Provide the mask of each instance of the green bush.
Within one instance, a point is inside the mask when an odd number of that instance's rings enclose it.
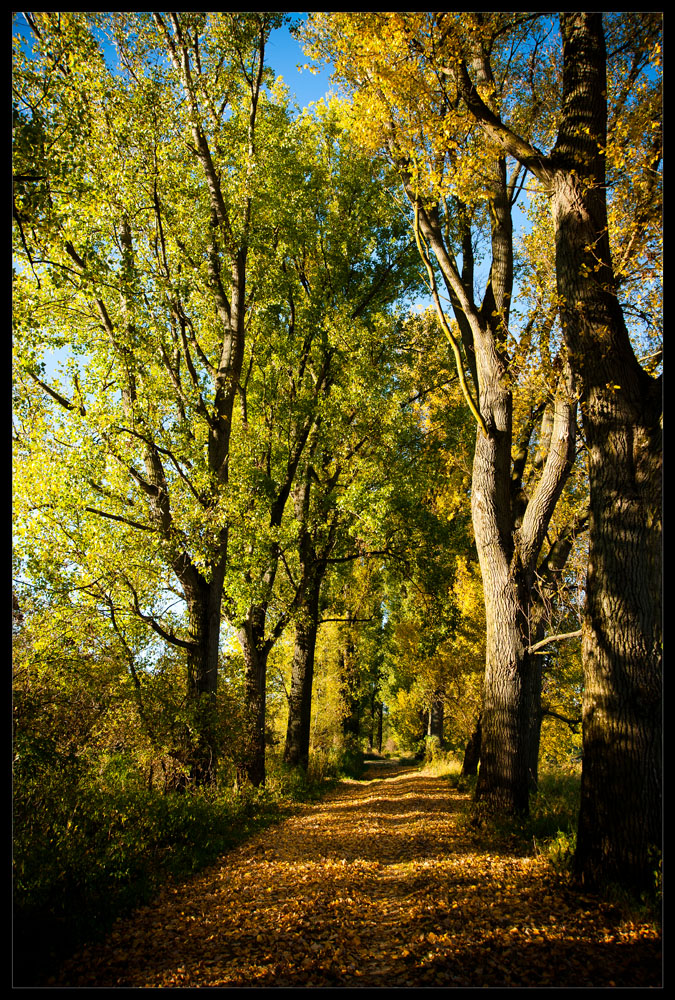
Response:
[[[345,774],[358,775],[362,768],[362,753],[351,745],[313,756],[308,773],[285,766],[279,755],[269,754],[267,786],[258,790],[249,785],[234,790],[226,774],[219,789],[189,788],[183,791],[149,787],[132,755],[122,749],[103,754],[93,764],[74,753],[61,751],[54,740],[27,734],[25,730],[15,739],[14,798],[14,897],[15,985],[39,985],[64,956],[85,942],[103,934],[123,911],[145,902],[168,877],[180,879],[206,865],[257,829],[277,819],[290,802],[316,799],[330,783]],[[42,942],[36,959],[35,938]]]
[[[347,736],[340,747],[336,748],[335,765],[337,772],[347,778],[358,779],[362,777],[364,770],[364,753],[357,738],[351,736]]]
[[[214,791],[199,789],[168,793],[144,788],[131,772],[126,783],[111,781],[109,768],[102,776],[85,773],[72,762],[51,760],[50,765],[37,768],[29,773],[19,767],[15,776],[14,817],[14,857],[15,959],[16,985],[35,985],[56,961],[85,940],[102,934],[121,912],[148,899],[162,881],[171,876],[180,878],[203,867],[255,829],[279,816],[279,806],[269,791],[252,789]],[[40,949],[45,968],[36,968],[34,944],[37,932],[48,947]],[[39,980],[23,982],[28,973]]]
[[[580,798],[580,772],[571,773],[554,768],[540,773],[537,792],[531,797],[528,833],[541,848],[548,851],[557,867],[563,865],[568,866],[572,859],[576,844],[576,835]]]

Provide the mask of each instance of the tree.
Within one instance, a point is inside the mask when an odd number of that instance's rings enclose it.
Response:
[[[561,120],[549,155],[543,155],[528,137],[490,111],[466,75],[461,88],[467,106],[484,129],[534,174],[549,195],[555,231],[557,283],[565,340],[580,387],[583,424],[587,443],[590,492],[590,542],[584,634],[584,762],[576,864],[579,875],[590,883],[614,881],[641,887],[650,883],[653,850],[661,843],[661,381],[640,364],[631,343],[620,297],[621,282],[613,261],[607,203],[608,98],[614,127],[629,113],[647,130],[638,141],[646,173],[644,199],[634,204],[632,239],[643,242],[658,218],[658,165],[661,157],[659,77],[639,94],[639,83],[660,43],[661,18],[658,14],[609,19],[608,32],[617,46],[610,80],[602,14],[560,14],[562,53]]]
[[[26,179],[30,164],[44,166],[47,191],[22,187],[16,195],[17,244],[27,266],[17,275],[18,381],[27,418],[16,438],[24,475],[48,454],[74,489],[64,497],[57,483],[45,493],[33,479],[20,504],[35,527],[47,508],[71,540],[68,556],[88,580],[105,571],[117,612],[125,601],[162,639],[184,651],[191,715],[188,724],[193,781],[213,781],[218,747],[216,700],[221,614],[238,634],[245,662],[245,732],[239,774],[257,785],[264,782],[265,687],[268,654],[308,591],[308,562],[295,582],[277,575],[295,541],[297,523],[287,510],[298,472],[310,474],[304,455],[321,424],[343,426],[372,398],[358,367],[387,335],[387,311],[410,276],[410,238],[382,184],[348,144],[337,106],[292,120],[283,92],[272,87],[263,61],[267,36],[280,19],[275,15],[155,14],[31,18],[37,51],[25,61],[17,54],[17,168]],[[68,360],[68,390],[43,377],[41,356],[55,342],[81,354],[85,361]],[[119,67],[106,67],[99,42],[105,28],[117,44]],[[67,185],[57,188],[66,151],[79,142]],[[170,626],[166,597],[174,587],[185,606]],[[46,424],[31,424],[37,399]],[[79,118],[70,112],[77,100],[85,109]],[[98,321],[106,337],[92,336]]]
[[[15,192],[19,269],[15,275],[17,369],[20,392],[29,384],[42,391],[48,431],[41,441],[27,423],[17,445],[29,464],[47,452],[71,487],[66,495],[59,483],[41,498],[34,479],[25,497],[28,518],[37,526],[41,511],[50,510],[69,546],[69,559],[90,579],[103,570],[114,583],[115,601],[130,605],[166,641],[183,650],[191,706],[191,774],[196,783],[213,781],[218,750],[214,721],[222,594],[228,564],[231,525],[226,512],[235,403],[240,393],[252,288],[265,265],[276,197],[269,156],[283,164],[286,112],[266,90],[265,43],[279,15],[156,14],[30,14],[34,52],[16,51],[16,115],[15,170],[22,179]],[[158,588],[177,587],[185,606],[186,622],[173,629],[159,618]],[[70,349],[67,389],[44,378],[43,352],[56,346]],[[100,40],[104,29],[117,47],[117,67],[107,65]],[[117,528],[112,545],[104,540],[112,523]]]
[[[393,316],[388,324],[380,321],[369,339],[362,336],[345,364],[348,381],[342,384],[339,408],[334,408],[330,419],[322,422],[304,480],[299,482],[296,498],[300,527],[298,555],[304,598],[296,624],[296,643],[292,675],[285,757],[290,764],[308,764],[312,666],[321,606],[329,605],[337,615],[363,617],[355,609],[351,583],[345,583],[347,596],[338,604],[326,594],[339,567],[349,574],[350,564],[365,563],[370,576],[377,575],[377,568],[406,558],[410,553],[412,525],[400,508],[407,493],[419,500],[420,467],[410,455],[412,438],[419,435],[415,414],[406,408],[405,360],[409,335],[408,326]],[[352,660],[348,625],[342,659],[344,665]],[[370,696],[374,699],[377,685],[374,681]],[[377,604],[374,594],[368,600]]]
[[[411,271],[412,249],[407,228],[389,197],[381,170],[365,171],[370,164],[351,144],[339,104],[332,103],[298,119],[290,133],[295,140],[294,182],[286,203],[287,220],[279,246],[280,263],[269,292],[265,343],[284,345],[262,368],[266,428],[258,443],[257,467],[271,500],[267,541],[258,533],[254,542],[248,541],[246,583],[257,596],[238,620],[225,603],[225,613],[238,629],[247,664],[248,703],[251,708],[249,752],[243,771],[256,785],[264,779],[265,672],[270,649],[293,618],[297,629],[296,670],[291,682],[288,754],[293,762],[306,760],[311,692],[311,660],[317,624],[319,593],[354,476],[354,464],[369,435],[378,435],[378,421],[386,422],[391,382],[387,367],[396,348],[398,324],[392,307],[415,277]]]
[[[557,300],[566,355],[579,397],[588,456],[590,495],[590,535],[584,639],[584,774],[577,857],[578,873],[589,882],[615,880],[641,886],[650,878],[650,851],[660,842],[660,704],[661,666],[660,607],[661,387],[655,372],[661,354],[648,335],[652,320],[658,337],[660,273],[660,186],[661,133],[660,14],[564,13],[554,19],[548,14],[355,14],[363,40],[348,50],[354,66],[349,77],[367,76],[371,101],[405,76],[407,66],[420,67],[409,90],[425,109],[438,91],[446,98],[433,128],[425,127],[423,147],[437,154],[486,141],[494,169],[473,170],[472,179],[492,211],[494,293],[487,313],[508,322],[511,266],[506,162],[528,172],[548,199],[552,216]],[[477,404],[489,433],[476,444],[486,471],[502,468],[491,427],[506,429],[509,397],[484,367]],[[470,320],[454,267],[445,265],[434,212],[419,204],[420,233],[435,252],[449,287]],[[382,51],[372,52],[374,20],[387,17],[387,53],[399,57],[394,74]],[[502,348],[504,340],[486,338],[473,319],[471,328],[479,367],[482,345]],[[493,537],[505,539],[507,496],[502,490]],[[648,344],[642,364],[630,339],[627,316],[640,316],[632,326],[633,340]],[[409,171],[411,194],[421,191],[413,171]],[[481,490],[474,490],[478,518],[482,512]],[[415,167],[413,140],[405,150]],[[356,36],[341,22],[348,43]],[[526,541],[519,526],[516,550]]]
[[[535,290],[538,297],[515,337],[513,210],[520,188],[518,167],[508,175],[508,163],[498,147],[481,142],[479,133],[468,131],[444,69],[445,47],[455,45],[455,33],[431,13],[370,13],[314,15],[309,36],[325,49],[354,94],[355,116],[361,120],[364,142],[389,150],[414,213],[413,227],[442,329],[452,348],[464,397],[478,424],[472,478],[473,525],[481,565],[487,617],[487,643],[481,768],[476,797],[488,811],[526,812],[529,804],[529,772],[532,712],[536,694],[536,663],[529,650],[534,640],[532,615],[537,567],[552,516],[575,458],[575,393],[571,372],[563,354],[558,356],[533,394],[533,382],[521,376],[535,351],[548,352],[557,309],[545,285]],[[494,102],[510,99],[491,63],[491,46],[499,47],[499,32],[476,31],[467,43],[470,63]],[[524,477],[532,440],[547,402],[555,414],[545,459],[528,495],[524,490]],[[476,298],[476,239],[486,233],[491,255],[482,301]],[[456,317],[456,326],[447,319],[438,287],[437,266]],[[520,433],[514,426],[514,397],[517,388],[525,396]],[[509,59],[505,47],[494,61]]]

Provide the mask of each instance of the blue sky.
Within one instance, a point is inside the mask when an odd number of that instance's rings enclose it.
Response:
[[[309,103],[319,100],[331,89],[330,68],[323,68],[319,74],[312,73],[309,69],[297,69],[309,61],[304,54],[300,45],[292,35],[287,27],[273,32],[269,40],[266,53],[268,63],[276,73],[282,76],[292,95],[301,107],[306,107]],[[307,17],[307,12],[288,12],[288,17],[294,22]]]
[[[283,28],[275,30],[268,41],[267,52],[267,61],[277,74],[282,76],[292,96],[302,108],[321,98],[331,89],[330,68],[324,68],[317,74],[301,67],[308,62],[298,41],[294,38],[289,29],[291,23],[295,23],[307,17],[309,12],[286,12],[290,23]],[[17,12],[16,29],[29,40],[30,32],[22,15]]]

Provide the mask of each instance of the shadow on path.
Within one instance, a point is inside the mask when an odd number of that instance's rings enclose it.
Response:
[[[552,875],[542,858],[511,855],[482,846],[461,820],[469,795],[452,790],[446,780],[409,768],[377,767],[377,776],[343,782],[323,799],[249,841],[180,887],[169,887],[152,903],[119,922],[105,945],[82,952],[65,966],[55,986],[226,987],[605,986],[660,986],[660,941],[650,927],[623,927],[612,907],[576,896]]]

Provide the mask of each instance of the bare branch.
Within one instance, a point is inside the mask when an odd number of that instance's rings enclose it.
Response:
[[[582,628],[573,632],[555,635],[542,640],[528,648],[527,652],[531,654],[555,642],[562,641],[568,639],[581,637],[582,633]],[[538,654],[542,656],[546,654]]]

